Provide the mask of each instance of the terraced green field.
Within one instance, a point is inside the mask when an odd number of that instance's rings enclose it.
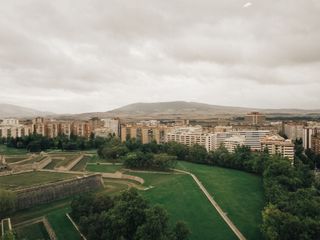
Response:
[[[71,170],[74,171],[81,171],[85,170],[87,162],[89,161],[90,157],[84,156],[80,161],[80,162],[75,165]]]
[[[197,164],[186,162],[179,162],[177,168],[194,173],[206,188],[211,195],[228,215],[229,217],[239,229],[247,239],[263,239],[258,226],[262,223],[261,212],[264,206],[264,196],[261,176],[230,169],[216,167]]]
[[[69,207],[65,207],[52,212],[47,215],[47,218],[49,222],[54,230],[58,239],[78,240],[82,239],[81,238],[79,234],[69,219],[67,218],[66,213],[70,212],[71,211]]]
[[[100,172],[113,173],[122,169],[123,167],[123,165],[113,165],[97,164],[89,164],[86,166],[86,170],[88,171],[95,172]]]
[[[9,189],[15,189],[19,188],[28,187],[35,185],[43,184],[48,183],[55,182],[59,181],[76,177],[76,175],[72,174],[61,173],[51,172],[45,172],[33,171],[35,172],[30,172],[12,175],[2,176],[0,176],[0,188]]]
[[[34,224],[22,227],[16,228],[14,228],[14,230],[16,234],[16,239],[19,240],[28,240],[37,239],[50,240],[50,238],[45,228],[43,223],[36,223]]]
[[[15,163],[20,161],[25,160],[29,158],[30,157],[26,155],[22,155],[18,156],[20,155],[15,156],[13,155],[5,158],[7,163]]]

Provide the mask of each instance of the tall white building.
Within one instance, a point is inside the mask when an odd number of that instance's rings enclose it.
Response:
[[[102,120],[104,124],[104,128],[105,128],[109,129],[111,133],[113,133],[117,136],[119,136],[120,132],[120,120],[117,118],[111,118],[107,119],[102,119]]]
[[[303,138],[304,126],[305,125],[290,123],[284,125],[284,132],[288,138],[294,140],[298,139],[302,139]]]
[[[243,146],[245,143],[245,136],[235,135],[229,138],[225,139],[224,144],[225,148],[230,152],[234,152],[237,147],[239,146]]]
[[[206,135],[206,148],[208,151],[212,151],[217,149],[222,145],[224,145],[226,139],[227,139],[234,136],[234,135],[238,135],[233,132],[217,132],[215,133],[211,133]]]
[[[303,145],[304,149],[311,149],[312,147],[312,137],[317,129],[320,130],[320,126],[315,125],[313,126],[304,127],[303,132]]]
[[[245,130],[241,131],[233,132],[245,137],[245,140],[244,145],[250,147],[252,151],[260,151],[261,149],[261,140],[271,132],[268,130]]]
[[[196,126],[194,127],[183,127],[175,128],[170,131],[166,134],[166,142],[170,142],[172,141],[180,143],[189,146],[191,146],[195,144],[198,144],[205,147],[208,140],[207,138],[208,134],[204,133],[201,126]]]

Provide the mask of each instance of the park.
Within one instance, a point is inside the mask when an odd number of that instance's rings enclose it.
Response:
[[[40,185],[57,183],[96,173],[103,176],[103,188],[97,190],[95,194],[114,196],[130,188],[136,188],[143,197],[153,204],[161,204],[168,212],[172,223],[176,221],[184,221],[191,231],[189,239],[236,239],[238,238],[211,204],[201,190],[189,175],[178,171],[153,171],[149,170],[141,171],[134,169],[127,169],[122,162],[108,161],[99,158],[98,154],[77,151],[69,152],[55,152],[47,152],[45,156],[51,157],[51,162],[41,169],[3,176],[0,177],[0,185],[1,189],[15,190],[34,187]],[[210,194],[217,202],[246,239],[257,239],[262,237],[258,226],[262,223],[261,213],[264,203],[262,179],[257,175],[234,170],[182,161],[178,161],[175,169],[191,172],[197,176]],[[58,239],[81,239],[81,236],[66,214],[70,212],[70,206],[72,195],[52,202],[17,211],[10,217],[17,237],[23,236],[28,239],[32,236],[41,236],[45,239],[49,239],[48,231],[42,221],[33,222],[34,219],[44,218],[48,223]],[[14,165],[24,160],[26,164],[40,160],[45,157],[36,154],[30,159],[29,153],[16,151],[8,149],[7,159]],[[143,179],[143,183],[130,179],[116,177],[120,172],[122,176],[135,176]],[[66,167],[76,159],[78,161],[70,168]]]

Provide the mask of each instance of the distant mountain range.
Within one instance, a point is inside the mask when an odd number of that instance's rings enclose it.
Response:
[[[201,119],[219,117],[242,116],[248,112],[257,111],[272,116],[283,116],[292,115],[296,116],[313,115],[320,116],[320,109],[314,110],[288,109],[270,109],[248,108],[243,107],[221,106],[194,102],[177,101],[173,102],[140,103],[132,104],[106,112],[99,112],[78,114],[74,116],[81,118],[89,118],[95,116],[102,118],[113,117],[139,119],[148,118],[153,119],[182,118],[197,118]]]
[[[33,117],[40,116],[55,115],[52,113],[48,112],[44,112],[29,108],[13,105],[0,103],[0,119],[7,118],[28,118]]]
[[[68,118],[87,119],[93,117],[107,118],[112,117],[118,117],[128,119],[171,119],[180,117],[181,118],[195,118],[200,119],[222,117],[242,116],[249,112],[256,111],[263,113],[269,116],[315,116],[320,117],[320,109],[313,110],[291,109],[271,109],[249,108],[241,107],[221,106],[194,102],[177,101],[173,102],[140,103],[131,104],[110,111],[102,112],[93,112],[77,114],[58,115],[48,112],[43,112],[28,108],[7,104],[0,104],[0,118],[10,117],[23,118],[39,116],[50,116],[62,118]]]

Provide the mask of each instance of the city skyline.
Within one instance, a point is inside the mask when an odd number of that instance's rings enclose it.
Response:
[[[57,113],[73,113],[106,111],[135,102],[194,101],[216,105],[263,108],[286,108],[319,109],[320,69],[320,49],[319,18],[320,3],[316,1],[301,2],[288,0],[271,2],[247,1],[200,1],[195,5],[193,1],[172,1],[168,3],[156,1],[89,1],[77,1],[77,5],[64,1],[47,2],[30,0],[21,2],[17,1],[3,2],[0,11],[0,56],[1,102]]]

